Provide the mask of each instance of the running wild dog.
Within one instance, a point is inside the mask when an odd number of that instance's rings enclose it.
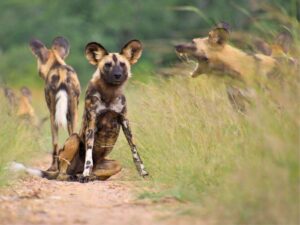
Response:
[[[186,55],[196,61],[197,65],[191,76],[196,77],[202,74],[224,74],[228,75],[234,79],[240,81],[247,86],[243,89],[229,85],[227,88],[228,97],[233,107],[239,111],[245,111],[245,103],[256,93],[250,89],[251,84],[265,80],[269,75],[273,73],[276,68],[277,62],[275,57],[269,56],[262,54],[250,54],[246,53],[241,50],[234,47],[227,43],[229,35],[229,27],[225,24],[221,24],[209,32],[208,37],[192,39],[192,42],[175,46],[176,51],[181,55]]]
[[[57,157],[58,151],[58,128],[61,126],[68,129],[69,136],[76,130],[77,115],[77,111],[80,92],[80,84],[78,80],[77,75],[73,68],[65,63],[65,59],[69,53],[69,43],[64,37],[56,37],[52,43],[51,49],[49,49],[39,40],[34,39],[29,44],[33,53],[37,57],[38,71],[40,76],[45,82],[45,97],[50,114],[50,118],[52,137],[53,150],[52,157],[52,163],[48,171],[56,171],[58,168],[58,161]]]
[[[121,170],[121,165],[116,161],[105,158],[112,150],[118,137],[121,126],[130,147],[135,165],[140,175],[144,177],[148,174],[134,144],[129,122],[126,116],[127,110],[126,99],[123,93],[124,86],[126,82],[131,76],[131,65],[135,64],[141,56],[142,52],[142,45],[140,41],[136,40],[132,40],[125,45],[119,53],[110,53],[101,45],[95,42],[88,43],[85,50],[86,57],[91,64],[96,66],[96,70],[88,85],[85,97],[85,104],[81,130],[79,134],[72,134],[66,141],[58,156],[59,162],[59,171],[55,172],[37,170],[25,167],[21,164],[13,163],[13,169],[18,170],[24,170],[31,174],[33,174],[50,179],[67,180],[78,180],[82,182],[87,182],[91,180],[105,180],[117,173]]]

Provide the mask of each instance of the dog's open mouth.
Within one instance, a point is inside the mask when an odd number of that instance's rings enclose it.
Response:
[[[176,54],[181,61],[188,62],[190,61],[189,56],[189,54],[185,53],[180,53],[176,51]]]
[[[182,61],[189,62],[190,60],[190,58],[196,50],[196,47],[194,43],[190,43],[186,44],[180,44],[175,46],[175,50],[177,55]]]

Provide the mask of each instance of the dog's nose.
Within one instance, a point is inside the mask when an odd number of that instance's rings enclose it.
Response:
[[[175,48],[176,51],[180,53],[183,52],[183,46],[181,45],[176,45]]]
[[[115,79],[119,80],[120,79],[122,75],[120,74],[114,74]]]

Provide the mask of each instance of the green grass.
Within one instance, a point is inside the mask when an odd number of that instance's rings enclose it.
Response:
[[[153,198],[158,198],[166,196],[172,196],[180,200],[193,202],[197,206],[202,206],[200,211],[202,215],[210,218],[220,224],[296,224],[299,219],[299,95],[299,83],[295,77],[286,78],[283,83],[279,84],[275,81],[269,84],[270,89],[267,93],[258,89],[254,107],[250,107],[246,115],[242,115],[234,111],[228,101],[222,80],[204,76],[196,79],[175,77],[171,79],[145,84],[133,82],[128,88],[129,118],[133,127],[134,136],[146,166],[151,174],[151,178],[146,184],[152,191],[145,191],[140,197]],[[132,174],[136,174],[130,157],[129,148],[123,138],[114,152],[114,157],[121,159],[124,165],[132,170]]]
[[[24,162],[28,162],[33,159],[40,157],[40,153],[44,152],[44,144],[37,130],[29,124],[19,119],[15,116],[11,112],[6,101],[3,97],[1,92],[0,99],[1,110],[0,117],[0,125],[1,123],[0,135],[1,139],[0,144],[0,186],[8,183],[8,181],[12,180],[13,174],[11,174],[6,170],[8,163],[13,161]]]

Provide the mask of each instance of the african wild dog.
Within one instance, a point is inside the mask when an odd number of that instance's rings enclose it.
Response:
[[[37,126],[39,125],[39,122],[34,109],[31,103],[32,101],[32,96],[31,91],[26,87],[24,86],[20,89],[21,95],[19,99],[18,104],[17,116],[29,121],[32,125]]]
[[[221,24],[208,33],[208,37],[192,39],[192,43],[182,44],[175,46],[176,51],[181,55],[186,55],[196,61],[197,65],[191,76],[196,77],[202,74],[225,74],[230,76],[234,79],[239,80],[247,86],[244,89],[230,85],[227,88],[227,93],[230,101],[234,108],[240,111],[245,111],[245,103],[255,94],[254,91],[249,88],[251,84],[268,77],[275,69],[277,62],[274,57],[261,54],[249,54],[228,44],[227,42],[229,35],[229,30],[227,24]]]
[[[27,172],[51,179],[68,180],[78,179],[82,182],[96,179],[105,180],[117,173],[121,170],[121,165],[116,161],[105,158],[112,151],[119,134],[121,126],[130,147],[135,165],[140,175],[144,177],[148,175],[135,145],[133,141],[128,119],[126,117],[127,108],[126,105],[126,99],[123,93],[124,86],[126,82],[131,75],[131,66],[137,62],[142,53],[142,46],[140,41],[136,40],[132,40],[123,47],[120,53],[108,53],[106,49],[101,45],[95,42],[88,43],[85,50],[86,56],[89,62],[97,67],[95,73],[90,81],[86,92],[85,103],[82,126],[79,134],[72,134],[66,141],[58,156],[59,160],[59,172],[53,173],[25,168],[23,165],[17,164],[13,167],[19,170],[26,170]]]
[[[51,49],[49,49],[40,41],[35,39],[30,42],[30,46],[33,53],[37,58],[38,70],[40,76],[45,82],[45,97],[50,114],[53,150],[52,157],[52,163],[48,171],[57,171],[58,167],[57,166],[58,161],[57,157],[58,149],[58,126],[67,127],[70,136],[75,131],[78,114],[77,113],[78,104],[80,92],[80,84],[78,80],[77,75],[73,68],[65,63],[65,59],[69,53],[69,43],[64,37],[57,37],[53,40]]]
[[[32,105],[32,94],[29,88],[24,86],[20,88],[20,96],[15,94],[14,90],[10,88],[6,87],[2,90],[4,90],[4,94],[7,100],[9,109],[9,115],[16,115],[16,116],[24,121],[29,122],[30,125],[32,125],[37,128],[40,129],[43,124],[48,118],[46,117],[40,120],[37,116],[34,109]]]

